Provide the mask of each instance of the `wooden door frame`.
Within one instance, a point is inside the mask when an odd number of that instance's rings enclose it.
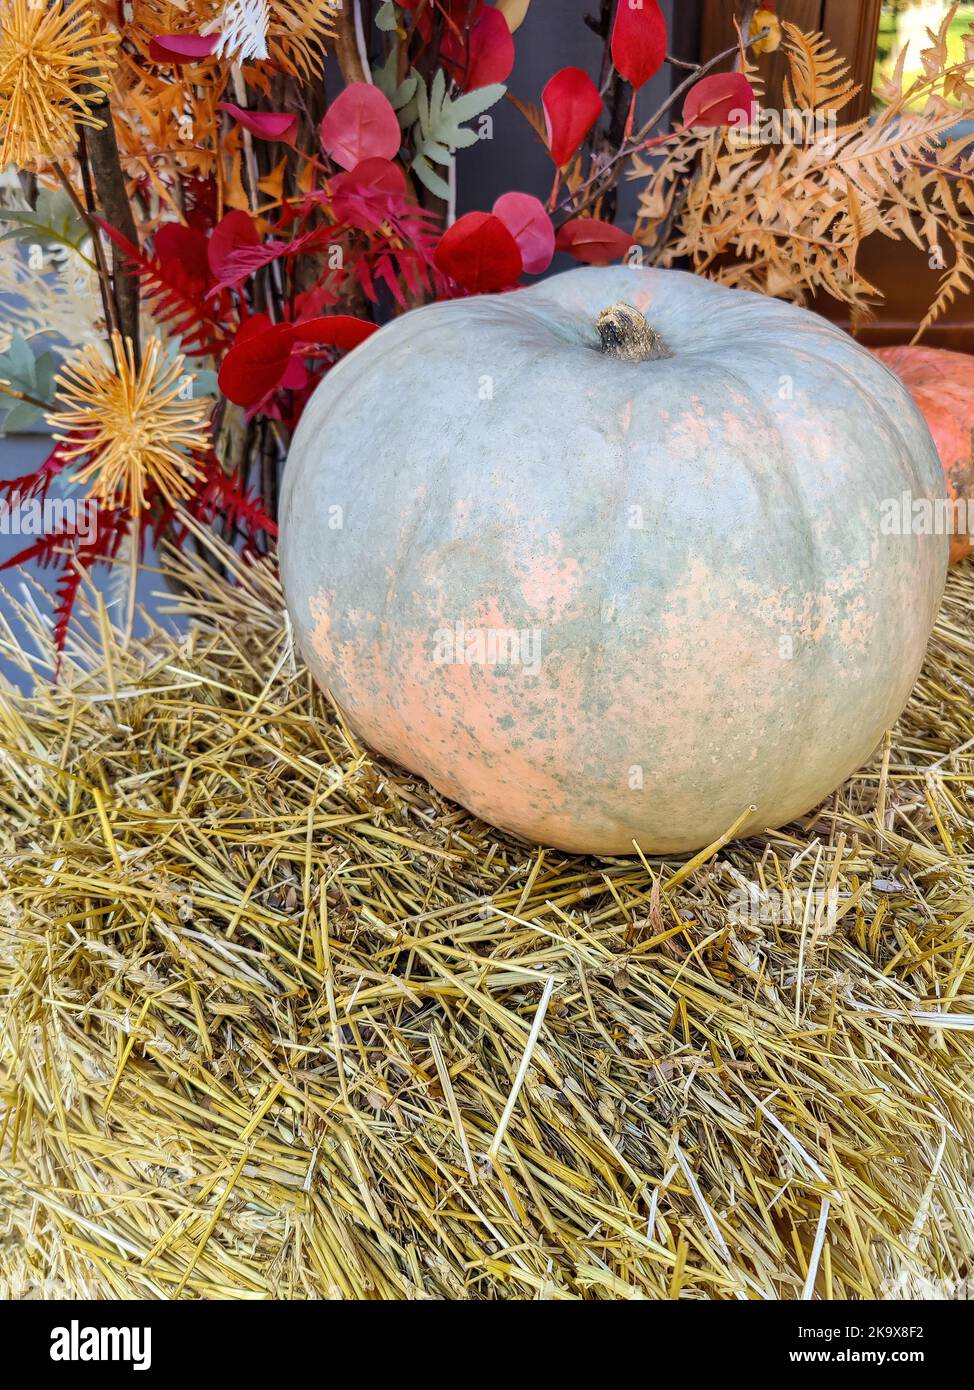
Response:
[[[828,35],[837,52],[846,60],[860,92],[843,112],[843,120],[857,120],[870,111],[873,76],[882,5],[882,0],[778,0],[777,13],[781,19],[794,23],[807,32],[822,32]],[[699,60],[705,61],[734,41],[734,17],[740,18],[746,7],[745,0],[701,0]],[[777,53],[758,58],[758,65],[766,82],[767,103],[773,107],[780,96],[781,82],[785,69],[784,59]]]
[[[868,115],[870,110],[882,5],[882,0],[858,0],[857,4],[846,0],[824,0],[820,30],[827,34],[838,52],[850,62],[852,74],[861,91],[843,114],[844,118],[854,120]]]

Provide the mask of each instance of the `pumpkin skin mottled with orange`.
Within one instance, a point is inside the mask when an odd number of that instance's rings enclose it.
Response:
[[[875,349],[875,355],[904,382],[924,416],[936,444],[945,474],[949,496],[955,504],[955,525],[950,544],[950,564],[957,564],[971,554],[974,547],[969,531],[970,517],[974,515],[974,356],[953,351],[919,346],[896,346]],[[958,516],[956,505],[960,500],[966,504],[963,524]]]
[[[905,388],[870,353],[820,318],[795,307],[678,272],[618,267],[574,270],[513,294],[447,302],[412,311],[385,327],[328,374],[305,409],[286,467],[281,510],[281,571],[297,640],[319,685],[329,690],[362,740],[493,824],[528,840],[595,854],[688,851],[715,841],[752,805],[739,833],[780,825],[815,806],[868,757],[902,710],[918,673],[944,585],[948,545],[945,536],[881,534],[882,504],[903,494],[944,497],[943,473],[929,431]],[[636,307],[658,333],[670,355],[637,363],[605,355],[595,326],[602,309],[621,302]]]

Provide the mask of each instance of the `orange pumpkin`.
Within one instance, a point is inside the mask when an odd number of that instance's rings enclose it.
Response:
[[[949,494],[954,503],[964,500],[968,517],[958,516],[955,505],[955,529],[951,539],[950,564],[956,564],[974,551],[974,541],[969,533],[970,520],[974,518],[974,356],[952,351],[918,346],[900,346],[876,349],[874,354],[904,382],[925,417],[938,449],[945,472]]]

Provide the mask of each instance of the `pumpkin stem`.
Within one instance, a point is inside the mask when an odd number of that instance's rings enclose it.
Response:
[[[601,339],[601,351],[606,355],[625,361],[642,362],[670,357],[672,354],[658,333],[648,322],[642,313],[627,303],[619,302],[601,311],[595,323]]]

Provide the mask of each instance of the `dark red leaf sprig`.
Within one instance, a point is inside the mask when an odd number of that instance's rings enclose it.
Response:
[[[153,252],[149,254],[134,245],[119,231],[102,221],[102,230],[123,253],[132,272],[139,278],[145,298],[157,322],[180,340],[183,351],[191,356],[219,356],[227,347],[229,340],[226,324],[235,317],[230,299],[220,292],[209,267],[207,234],[197,228],[177,223],[163,224],[156,233]]]
[[[0,480],[0,499],[39,500],[43,501],[55,479],[70,466],[71,460],[65,456],[67,445],[59,441],[38,468],[27,474],[10,479]],[[13,562],[7,562],[6,568]]]
[[[253,489],[249,489],[235,476],[228,476],[213,450],[194,456],[194,462],[201,474],[201,481],[193,496],[184,505],[185,512],[204,525],[209,526],[219,523],[231,542],[237,544],[245,557],[256,555],[269,540],[276,539],[278,532],[277,524],[267,511],[262,500]],[[171,507],[161,507],[153,517],[153,534],[157,542],[166,531],[178,547],[186,540],[187,527],[179,512]]]
[[[59,674],[76,601],[85,578],[99,565],[110,565],[117,555],[132,520],[128,511],[90,498],[91,519],[84,535],[74,531],[56,529],[39,535],[36,539],[0,564],[0,572],[32,563],[59,571],[59,577],[55,586],[52,622],[52,638],[56,657],[54,675]],[[59,458],[59,444],[36,472],[35,478],[46,481],[17,480],[20,497],[45,495],[50,481],[65,465]],[[140,535],[140,560],[145,536]]]

